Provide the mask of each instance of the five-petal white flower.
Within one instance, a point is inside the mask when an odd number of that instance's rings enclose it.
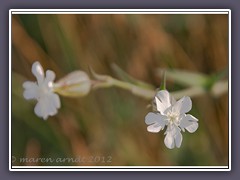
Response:
[[[171,96],[167,90],[161,90],[156,94],[155,99],[156,106],[157,110],[158,111],[154,113],[152,112],[148,113],[145,118],[145,123],[150,126],[148,126],[147,129],[149,132],[156,133],[164,129],[165,125],[167,128],[165,134],[166,135],[164,141],[165,145],[170,149],[173,149],[175,146],[179,148],[181,145],[182,141],[182,137],[181,130],[185,133],[185,129],[191,133],[195,132],[197,130],[198,126],[198,119],[191,115],[186,113],[190,111],[192,107],[192,103],[190,97],[186,96],[177,101]]]
[[[60,100],[58,95],[53,92],[53,82],[55,78],[55,74],[53,71],[49,70],[46,71],[46,77],[44,77],[44,72],[42,67],[40,63],[39,62],[35,62],[32,66],[32,72],[38,81],[36,82],[27,81],[23,83],[23,87],[25,88],[23,95],[25,99],[29,100],[30,99],[35,99],[38,101],[34,109],[35,114],[40,117],[41,117],[45,120],[50,116],[57,114],[57,109],[60,108]]]

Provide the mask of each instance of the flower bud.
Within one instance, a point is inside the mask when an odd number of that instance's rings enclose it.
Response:
[[[75,71],[67,75],[54,84],[54,91],[61,95],[66,96],[73,97],[77,97],[84,96],[88,94],[91,88],[91,81],[89,77],[85,72],[81,71]]]

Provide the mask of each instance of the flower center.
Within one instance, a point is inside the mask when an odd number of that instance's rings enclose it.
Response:
[[[52,82],[49,82],[48,85],[43,84],[39,86],[39,98],[45,97],[46,95],[47,94],[52,91],[52,85],[53,87]]]
[[[179,125],[179,119],[177,114],[172,112],[170,112],[166,115],[168,116],[168,120],[170,124],[174,124]]]

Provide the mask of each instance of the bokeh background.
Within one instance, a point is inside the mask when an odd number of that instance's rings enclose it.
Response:
[[[112,156],[111,163],[92,162],[80,163],[61,162],[56,163],[24,162],[15,161],[12,165],[85,165],[160,166],[173,166],[177,165],[184,166],[217,166],[228,165],[228,91],[218,97],[213,97],[209,94],[205,94],[192,98],[193,104],[192,114],[199,119],[199,128],[193,135],[187,132],[183,133],[183,142],[181,148],[170,150],[165,147],[163,131],[156,134],[147,132],[147,127],[144,121],[144,116],[152,109],[146,108],[150,101],[134,95],[127,91],[115,87],[91,91],[87,96],[79,98],[60,97],[62,106],[57,115],[49,118],[45,121],[37,117],[33,112],[36,101],[28,101],[23,98],[23,90],[22,83],[27,80],[34,80],[31,70],[31,64],[37,60],[42,64],[45,70],[50,69],[56,72],[56,79],[59,79],[68,73],[79,69],[89,73],[89,65],[98,73],[117,77],[111,66],[112,62],[116,64],[123,70],[133,77],[153,85],[158,88],[161,83],[161,77],[154,72],[156,68],[178,69],[211,75],[228,69],[228,15],[222,15],[97,15],[12,15],[12,117],[11,122],[12,138],[12,156],[18,159],[23,157],[34,158],[66,158],[99,156],[104,157]],[[168,90],[173,91],[185,88],[173,81],[167,81]]]

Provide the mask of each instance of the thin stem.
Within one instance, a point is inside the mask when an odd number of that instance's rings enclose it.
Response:
[[[113,86],[119,87],[123,89],[129,90],[130,91],[134,94],[140,96],[144,98],[149,99],[153,98],[156,93],[154,90],[144,88],[131,84],[127,82],[120,81],[116,79],[111,78],[113,79],[112,80]]]
[[[133,94],[150,100],[151,99],[155,96],[156,92],[154,89],[149,89],[137,86],[130,83],[121,81],[113,78],[109,76],[107,76],[103,81],[103,83],[98,83],[93,87],[96,88],[103,88],[115,86],[129,91],[133,93]],[[172,94],[176,99],[180,99],[181,97],[186,96],[194,97],[202,95],[206,93],[207,92],[203,87],[197,86],[192,86],[194,87],[187,88],[183,90],[175,91],[177,92],[172,92]],[[228,82],[226,81],[219,81],[221,82],[216,82],[213,86],[213,88],[209,91],[213,96],[217,97],[228,91]]]
[[[137,86],[130,83],[118,80],[113,78],[109,76],[105,77],[104,78],[104,79],[99,80],[95,81],[91,81],[93,82],[93,88],[97,89],[100,88],[105,88],[114,86],[123,89],[127,90],[138,96],[142,97],[146,99],[150,99],[155,96],[155,91],[153,89],[149,89]]]
[[[166,90],[166,72],[165,69],[162,73],[162,81],[160,89],[162,90]]]

